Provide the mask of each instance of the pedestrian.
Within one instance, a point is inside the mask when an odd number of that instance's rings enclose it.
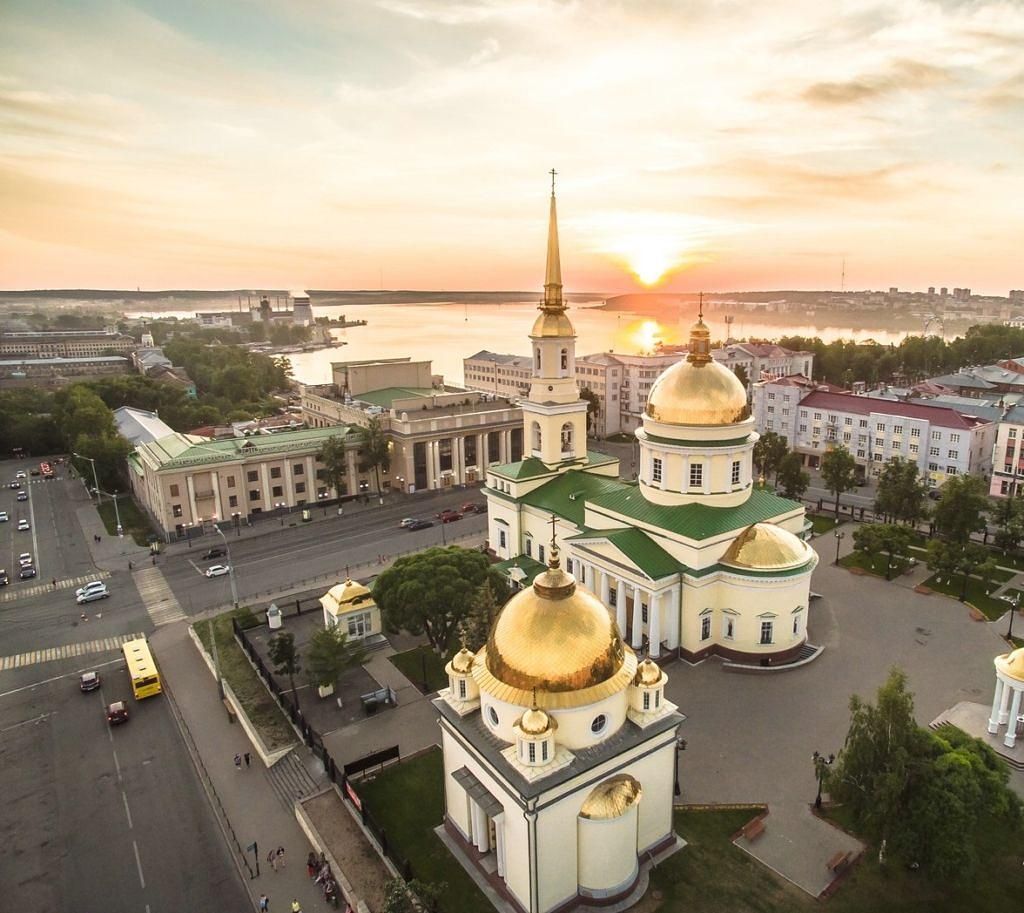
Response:
[[[276,851],[272,849],[268,851],[267,860],[268,864],[272,867],[275,872],[277,871],[277,860]]]
[[[153,566],[156,566],[156,557],[157,556],[153,555],[151,561]]]
[[[261,894],[259,900],[259,907],[260,913],[268,913],[269,909],[269,899],[266,894]]]
[[[247,750],[244,754],[244,759],[246,769],[250,768],[251,760],[251,754]]]
[[[128,570],[131,571],[133,570],[133,563],[134,562],[130,561],[128,563]]]
[[[317,869],[317,862],[315,853],[311,850],[307,858],[307,872],[310,879],[315,878]]]
[[[234,757],[234,763],[237,770],[241,770],[242,758],[240,754],[236,753]]]
[[[276,855],[277,861],[282,869],[285,868],[285,851],[282,845],[276,850]]]
[[[298,900],[293,898],[291,906],[292,913],[302,913],[300,904],[299,904]]]
[[[51,584],[52,588],[56,589],[57,585],[57,582],[55,578],[53,578]]]

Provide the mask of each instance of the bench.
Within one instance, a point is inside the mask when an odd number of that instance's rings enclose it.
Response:
[[[763,833],[766,827],[765,820],[763,817],[749,822],[743,827],[742,832],[743,836],[749,841],[754,841]]]
[[[827,869],[834,873],[840,872],[849,862],[851,855],[849,851],[843,851],[839,850],[828,861],[826,865]]]
[[[222,701],[227,713],[229,723],[233,724],[236,720],[236,713],[230,701],[226,697]]]

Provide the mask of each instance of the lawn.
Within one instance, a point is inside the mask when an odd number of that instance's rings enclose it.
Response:
[[[862,552],[854,551],[840,559],[840,565],[849,568],[859,568],[874,575],[884,578],[886,574],[886,567],[889,560],[888,555],[876,555],[870,557]],[[890,580],[897,577],[908,567],[907,559],[896,559],[890,575]]]
[[[973,577],[969,579],[964,600],[979,609],[990,620],[996,620],[1006,613],[1009,607],[1006,601],[999,598],[993,598],[986,593],[986,585],[979,579]],[[959,599],[963,585],[962,575],[954,575],[951,581],[946,577],[942,577],[943,583],[938,583],[938,575],[933,575],[924,581],[923,585],[937,592]],[[995,589],[995,585],[991,585],[989,589]]]
[[[140,510],[130,498],[118,498],[117,507],[124,533],[130,536],[137,545],[146,546],[150,543],[150,538],[155,532],[146,514]],[[98,507],[98,511],[108,534],[112,536],[116,535],[117,517],[113,501],[106,497]]]
[[[387,769],[372,780],[358,785],[357,790],[372,816],[385,831],[389,841],[399,855],[408,859],[414,877],[425,882],[447,884],[441,903],[442,913],[494,913],[491,904],[433,831],[443,818],[443,771],[441,750],[436,748]]]
[[[234,637],[230,618],[236,614],[245,626],[256,622],[249,609],[243,607],[221,614],[213,619],[221,673],[232,689],[252,723],[269,749],[273,750],[296,742],[295,732],[250,663]],[[210,653],[210,622],[204,621],[192,625],[206,649]]]
[[[812,524],[813,534],[820,535],[830,532],[845,521],[841,519],[837,522],[836,518],[822,515],[811,515],[809,518]]]
[[[428,646],[424,645],[405,652],[392,655],[389,659],[419,690],[423,691],[424,669],[426,674],[427,694],[448,686],[448,678],[445,672],[446,660],[440,657]]]

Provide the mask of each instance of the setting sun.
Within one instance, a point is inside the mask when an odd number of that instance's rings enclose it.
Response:
[[[649,352],[654,350],[657,344],[661,339],[662,329],[659,323],[653,320],[645,320],[631,333],[631,340],[638,348],[642,352]]]

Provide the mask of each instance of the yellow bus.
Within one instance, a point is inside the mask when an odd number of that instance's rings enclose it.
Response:
[[[162,687],[159,674],[149,649],[147,641],[143,637],[123,643],[122,649],[131,681],[134,697],[138,700],[162,693]]]

